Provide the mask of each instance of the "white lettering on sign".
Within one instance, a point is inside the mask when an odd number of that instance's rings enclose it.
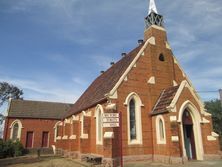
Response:
[[[114,127],[119,127],[119,123],[103,123],[103,127],[105,128]]]
[[[119,118],[119,113],[105,113],[104,112],[103,117],[110,118]]]
[[[119,118],[105,118],[107,117],[103,118],[103,123],[118,123],[119,122]]]

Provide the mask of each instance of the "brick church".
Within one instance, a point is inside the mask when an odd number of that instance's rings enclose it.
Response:
[[[139,40],[137,47],[127,54],[122,54],[122,58],[94,80],[94,81],[71,108],[68,112],[61,116],[61,120],[56,122],[54,128],[54,144],[58,153],[62,154],[67,157],[78,158],[100,157],[103,164],[109,166],[118,166],[122,163],[130,161],[157,161],[167,163],[182,163],[188,160],[200,160],[218,158],[219,148],[218,134],[213,131],[212,124],[211,114],[207,113],[203,103],[194,88],[191,82],[177,61],[167,40],[167,35],[163,23],[163,16],[158,14],[154,0],[150,0],[149,12],[145,20],[144,40]]]

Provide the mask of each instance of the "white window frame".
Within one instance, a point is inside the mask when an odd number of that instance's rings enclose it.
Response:
[[[81,114],[80,118],[81,126],[81,133],[80,138],[84,139],[88,139],[88,134],[84,134],[84,117],[88,115],[86,113],[84,110]]]
[[[101,120],[101,124],[102,124],[102,116],[104,112],[102,105],[99,104],[99,106],[98,104],[95,110],[95,115],[94,115],[96,119],[96,144],[99,145],[103,145],[103,126],[101,125],[101,129],[99,129],[99,124],[98,126],[99,122],[98,118],[99,116],[99,112],[100,110],[101,118],[100,116]],[[101,131],[101,137],[99,140],[99,134],[98,136],[99,133],[97,132]]]
[[[156,118],[156,130],[157,144],[166,144],[166,132],[165,125],[165,121],[162,115],[158,115]],[[160,132],[161,134],[160,129],[160,125],[159,127],[160,123],[160,119],[162,121],[163,127],[164,138],[161,138]]]
[[[10,139],[12,139],[13,135],[14,126],[17,122],[18,126],[18,131],[17,138],[20,142],[22,129],[23,127],[21,121],[17,119],[18,120],[15,120],[11,123],[10,128],[11,130],[10,135]]]
[[[142,102],[139,96],[134,92],[133,92],[129,94],[126,99],[124,105],[128,106],[127,107],[127,121],[128,137],[128,145],[134,145],[143,144],[142,137],[142,126],[141,111],[141,107],[145,105],[142,104]],[[129,105],[131,100],[134,99],[135,103],[135,111],[136,127],[136,139],[132,140],[131,141],[130,132],[130,105]]]
[[[59,138],[60,140],[61,136],[57,136],[57,131],[58,133],[57,129],[58,131],[58,126],[62,126],[62,122],[60,121],[59,121],[55,124],[54,129],[54,142],[56,142]]]

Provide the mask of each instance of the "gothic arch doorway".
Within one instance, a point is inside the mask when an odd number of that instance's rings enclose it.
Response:
[[[180,124],[181,137],[182,155],[184,157],[191,160],[191,159],[202,160],[203,160],[203,146],[201,128],[201,118],[200,114],[195,106],[195,105],[188,100],[183,103],[179,111],[178,120],[178,121]]]
[[[196,153],[195,140],[193,128],[194,128],[193,123],[193,121],[189,111],[186,109],[183,114],[182,118],[183,130],[184,144],[185,150],[186,148],[186,153],[187,157],[189,160],[196,159]]]

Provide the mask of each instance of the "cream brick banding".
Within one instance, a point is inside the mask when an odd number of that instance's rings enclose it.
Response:
[[[170,122],[177,122],[177,116],[170,116]]]
[[[148,84],[155,84],[156,83],[155,78],[154,76],[151,76],[148,81]]]
[[[180,141],[179,140],[179,137],[177,136],[171,136],[171,141],[176,142]]]

